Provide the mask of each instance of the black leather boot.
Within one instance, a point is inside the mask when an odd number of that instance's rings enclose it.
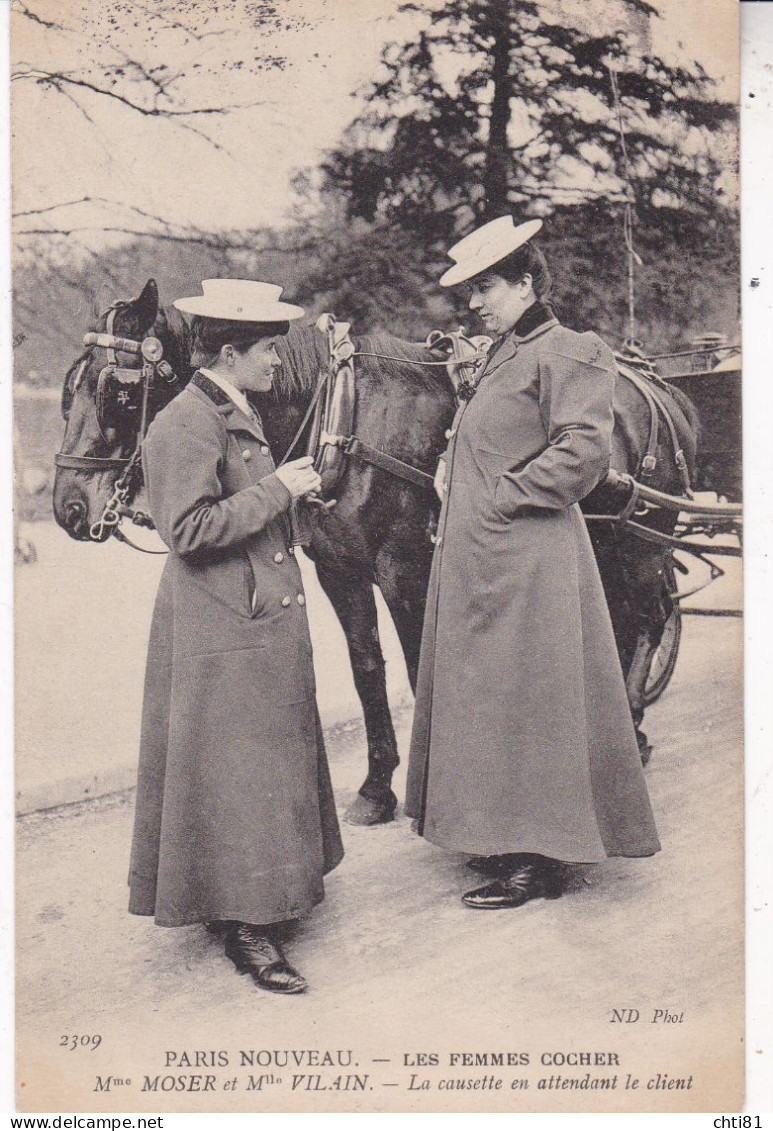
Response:
[[[519,907],[535,898],[558,899],[565,889],[567,877],[566,869],[562,862],[539,856],[522,856],[519,866],[509,874],[501,875],[490,883],[466,893],[461,900],[471,908],[494,910]]]
[[[504,854],[502,855],[472,856],[466,862],[466,867],[481,874],[493,877],[500,877],[509,875],[517,871],[521,864],[528,862],[533,858],[527,854]]]
[[[274,993],[293,994],[304,992],[307,988],[307,982],[286,960],[279,946],[267,934],[267,928],[235,921],[226,935],[225,954],[234,964],[240,974],[249,973],[256,984],[261,988]]]

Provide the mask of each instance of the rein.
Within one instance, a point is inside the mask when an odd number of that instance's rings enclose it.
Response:
[[[311,401],[293,438],[277,466],[280,467],[284,465],[295,448],[301,437],[316,407],[322,392],[334,374],[331,367],[324,373],[320,374],[319,380]]]
[[[432,361],[424,361],[409,359],[392,355],[368,351],[356,351],[351,355],[354,357],[370,357],[385,360],[395,361],[403,364],[407,364],[425,367],[448,367],[449,362],[444,360]],[[475,359],[471,359],[471,363]]]

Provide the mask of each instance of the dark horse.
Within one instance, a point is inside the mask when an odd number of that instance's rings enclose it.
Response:
[[[373,585],[380,588],[399,636],[411,684],[415,688],[426,593],[432,556],[429,527],[438,505],[433,493],[365,463],[350,458],[335,492],[335,508],[314,510],[313,535],[306,551],[345,631],[356,688],[363,707],[368,743],[368,774],[347,817],[357,824],[377,824],[391,819],[397,803],[390,783],[399,759],[386,693],[385,668],[379,640]],[[439,360],[428,348],[383,334],[354,339],[357,352],[390,355],[394,360],[358,358],[354,431],[362,441],[432,475],[455,410],[455,392],[445,367],[424,367],[415,363]],[[642,718],[648,659],[658,642],[671,607],[662,575],[669,550],[637,538],[620,525],[605,522],[592,524],[592,536],[608,600],[637,731]],[[320,371],[328,367],[327,340],[314,326],[300,326],[281,342],[282,370],[271,393],[255,398],[275,460],[282,458],[311,401]],[[70,368],[64,382],[63,410],[67,424],[61,452],[70,455],[114,458],[131,453],[137,436],[127,437],[97,418],[97,385],[105,354],[91,346]],[[111,333],[138,341],[150,333],[162,340],[165,358],[179,377],[153,406],[156,412],[190,378],[190,327],[173,307],[159,309],[157,287],[151,279],[136,300],[114,304]],[[54,513],[59,524],[74,538],[86,541],[112,490],[119,471],[59,469],[54,484]],[[640,393],[625,379],[617,378],[612,467],[635,473],[648,446],[650,412]],[[657,468],[650,485],[677,494],[682,487],[667,438],[659,441]],[[695,457],[695,421],[684,402],[675,414],[682,445],[690,465]],[[588,503],[593,513],[619,509],[621,502],[598,488]],[[650,522],[669,532],[676,518],[661,511]],[[639,730],[641,751],[647,752],[646,740]],[[105,331],[107,315],[94,329]]]

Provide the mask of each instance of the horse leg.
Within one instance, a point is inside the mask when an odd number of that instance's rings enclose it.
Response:
[[[414,549],[413,556],[404,556],[393,550],[379,552],[376,561],[376,579],[392,618],[400,641],[406,664],[410,685],[415,695],[429,575],[432,559],[431,552],[421,558]]]
[[[642,762],[646,765],[649,760],[652,750],[639,726],[643,718],[645,708],[646,686],[655,653],[661,642],[666,624],[674,609],[674,603],[664,570],[658,572],[659,591],[648,607],[647,623],[641,625],[633,659],[626,677],[626,685],[640,747]]]
[[[642,763],[646,765],[651,757],[652,747],[641,727],[644,714],[644,690],[656,644],[652,642],[649,631],[645,630],[639,632],[630,666],[626,676],[626,687]]]
[[[392,775],[399,762],[396,739],[386,693],[385,665],[379,639],[376,607],[372,583],[363,577],[317,560],[316,566],[320,584],[331,602],[345,633],[356,690],[362,704],[368,745],[368,774],[355,800],[346,813],[346,820],[352,824],[370,826],[388,822],[394,818],[397,799],[391,788]]]
[[[653,584],[657,587],[658,598],[662,587],[662,577],[657,571],[653,574],[651,558],[639,540],[605,528],[591,531],[591,536],[607,601],[639,750],[643,765],[649,761],[652,750],[642,726],[644,711],[644,692],[652,654],[662,634],[665,621],[660,619],[662,608],[658,600],[652,600]]]

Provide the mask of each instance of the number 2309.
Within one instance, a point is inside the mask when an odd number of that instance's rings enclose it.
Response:
[[[71,1050],[82,1049],[87,1049],[93,1051],[98,1048],[102,1041],[102,1036],[98,1034],[93,1035],[61,1035],[59,1042],[60,1047]]]

